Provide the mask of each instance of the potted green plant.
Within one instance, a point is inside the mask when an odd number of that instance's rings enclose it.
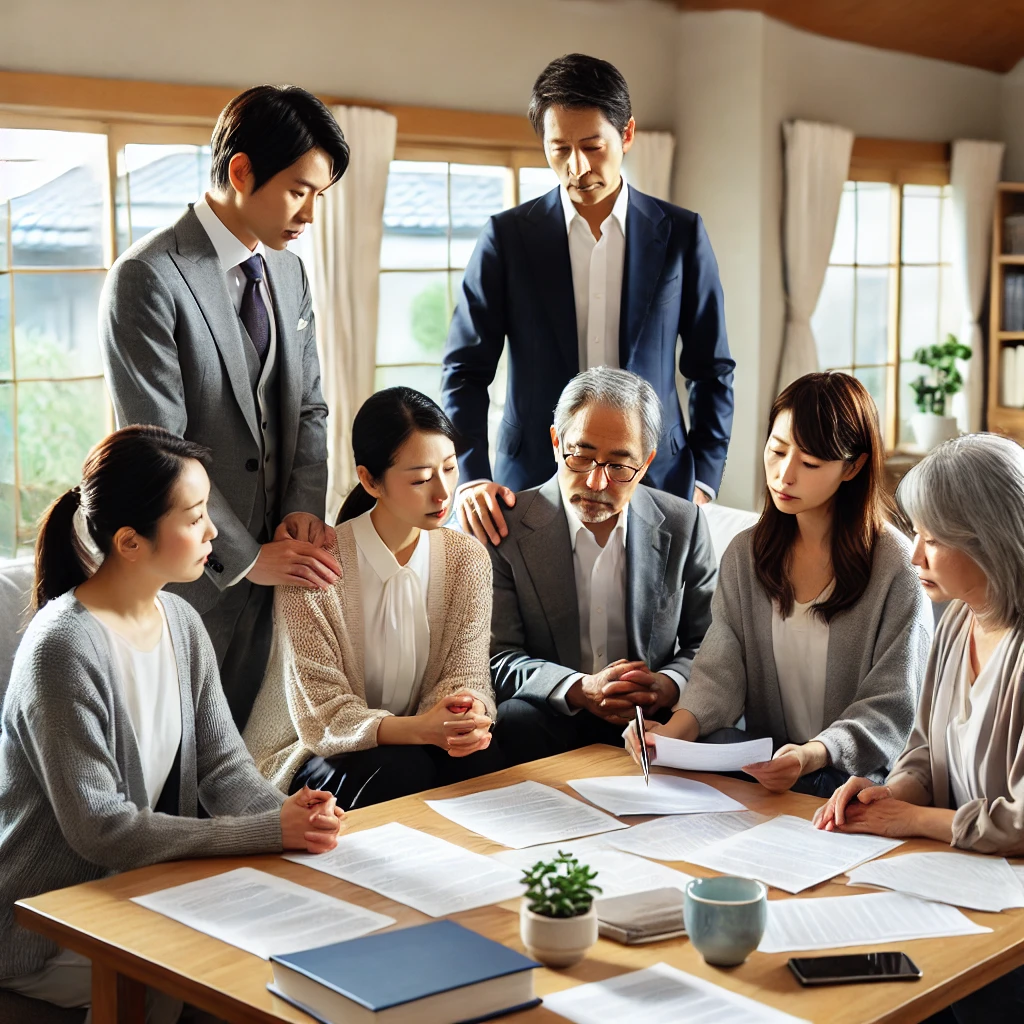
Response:
[[[521,906],[520,923],[521,937],[528,955],[551,967],[567,967],[580,961],[597,940],[598,924],[593,899],[603,890],[593,883],[598,874],[569,854],[559,850],[556,858],[548,862],[540,861],[523,871],[522,882],[527,887]]]
[[[912,417],[912,426],[919,446],[927,452],[957,435],[956,417],[947,415],[947,400],[964,388],[964,380],[956,364],[958,360],[968,360],[972,354],[970,348],[961,344],[953,334],[948,334],[944,343],[919,348],[914,355],[915,361],[926,368],[929,373],[921,375],[909,385],[914,393],[918,412]]]

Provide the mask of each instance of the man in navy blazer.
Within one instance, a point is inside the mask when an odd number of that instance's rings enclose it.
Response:
[[[443,405],[462,437],[461,485],[456,502],[461,528],[495,544],[508,533],[498,498],[511,507],[517,491],[543,484],[556,470],[549,435],[553,411],[563,387],[578,372],[600,364],[622,367],[640,375],[654,387],[664,410],[665,429],[644,483],[700,503],[714,498],[721,481],[732,427],[734,362],[729,351],[718,265],[699,215],[631,188],[620,173],[622,157],[632,145],[635,127],[626,82],[611,63],[574,53],[550,63],[536,81],[528,113],[561,185],[547,194],[489,219],[466,269],[445,348],[442,383]],[[508,384],[492,479],[487,436],[488,388],[508,338]],[[679,369],[689,383],[689,430],[684,426],[675,380],[677,338],[682,340]]]

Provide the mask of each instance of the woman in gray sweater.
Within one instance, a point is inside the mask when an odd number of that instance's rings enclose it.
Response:
[[[335,847],[342,814],[331,795],[305,790],[286,800],[257,771],[231,719],[221,688],[213,648],[197,613],[182,600],[161,591],[166,584],[188,582],[201,576],[216,530],[206,511],[210,485],[202,460],[206,451],[157,427],[135,426],[116,432],[95,446],[85,462],[82,483],[56,500],[42,519],[36,549],[35,616],[19,646],[3,705],[0,760],[0,987],[68,1007],[89,1005],[91,994],[89,962],[14,923],[13,904],[19,899],[161,861],[200,856],[253,854],[295,849],[322,852]],[[162,1024],[178,1019],[181,1003],[152,994],[146,1018]],[[198,818],[199,802],[212,817]]]
[[[760,522],[734,540],[723,556],[709,629],[694,662],[691,677],[668,724],[649,726],[647,744],[656,748],[658,734],[688,740],[745,738],[731,728],[744,715],[747,735],[773,739],[774,758],[743,769],[772,791],[792,789],[826,797],[851,774],[884,778],[910,731],[932,631],[932,618],[910,562],[910,542],[885,521],[892,507],[882,488],[884,450],[875,404],[861,382],[844,373],[814,373],[797,380],[780,394],[772,408],[764,457],[768,491]],[[627,740],[636,757],[636,738],[630,731]]]

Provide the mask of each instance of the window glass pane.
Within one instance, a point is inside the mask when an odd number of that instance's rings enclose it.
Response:
[[[857,268],[855,363],[860,364],[883,363],[888,361],[889,269]]]
[[[10,304],[12,281],[12,275],[0,274],[0,376],[8,377],[11,373],[11,337]]]
[[[854,269],[842,267],[830,267],[827,271],[819,301],[811,320],[811,326],[816,338],[820,364],[824,369],[851,364],[853,356],[853,325]]]
[[[0,270],[8,269],[9,265],[8,233],[9,223],[9,208],[5,191],[5,185],[2,172],[0,174]],[[4,166],[0,162],[0,173]]]
[[[940,268],[940,290],[941,294],[939,316],[939,339],[944,340],[947,334],[951,333],[959,337],[962,331],[962,322],[963,310],[959,286],[956,279],[956,273],[952,267],[947,266]],[[963,338],[964,344],[970,344],[970,338]]]
[[[914,445],[916,441],[911,424],[912,417],[917,413],[915,395],[909,385],[925,372],[924,367],[915,362],[905,361],[899,364],[899,396],[900,422],[898,426],[898,445]]]
[[[905,192],[903,201],[902,246],[902,260],[907,263],[935,263],[939,261],[939,227],[941,208],[938,196],[932,197],[916,196]]]
[[[519,202],[523,203],[539,197],[559,185],[557,175],[548,167],[522,167],[519,171]]]
[[[80,479],[82,463],[89,449],[107,432],[107,404],[102,380],[71,382],[44,382],[17,385],[17,422],[21,509],[19,529],[25,534],[33,533],[39,517],[53,499]]]
[[[451,164],[449,181],[451,233],[449,267],[464,268],[476,244],[477,238],[489,217],[511,205],[511,171],[503,166],[469,165]]]
[[[441,405],[441,367],[437,366],[378,366],[375,373],[375,390],[398,386],[407,386],[419,391]]]
[[[381,273],[376,362],[381,365],[389,364],[422,363],[440,364],[451,314],[446,272]]]
[[[857,262],[863,264],[890,264],[891,215],[890,204],[890,186],[886,184],[866,183],[859,183],[857,189]]]
[[[131,244],[155,230],[170,226],[180,217],[190,203],[198,201],[209,187],[210,165],[210,146],[145,144],[129,144],[124,147],[123,168],[119,173],[117,187],[119,252],[126,241]]]
[[[0,557],[14,557],[17,553],[18,542],[16,517],[14,455],[14,427],[13,416],[14,384],[0,384]]]
[[[905,267],[901,269],[902,281],[900,320],[900,350],[902,359],[912,359],[917,348],[936,343],[938,339],[939,281],[939,267]]]
[[[855,262],[856,212],[856,188],[855,183],[847,182],[842,193],[832,250],[829,259],[829,263],[844,264],[851,264]]]
[[[946,186],[943,190],[943,196],[941,200],[942,219],[941,226],[941,261],[947,263],[952,262],[956,243],[956,233],[953,222],[953,208],[952,191],[950,186]]]
[[[381,267],[397,269],[430,268],[443,269],[448,266],[448,165],[442,162],[392,161],[390,166],[384,213],[384,230],[381,252]]]
[[[103,374],[99,351],[97,320],[98,300],[106,272],[69,273],[14,273],[15,351],[18,377],[64,377]]]
[[[11,198],[11,259],[14,266],[100,267],[104,265],[103,230],[107,164],[107,141],[104,135],[28,129],[0,129],[0,168],[6,181],[5,190]]]
[[[865,386],[874,400],[879,412],[879,423],[884,437],[887,418],[886,386],[888,367],[867,367],[855,369],[854,374]]]

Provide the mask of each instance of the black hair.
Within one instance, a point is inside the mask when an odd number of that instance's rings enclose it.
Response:
[[[621,134],[625,132],[632,115],[628,86],[622,74],[609,62],[580,53],[572,53],[553,60],[541,73],[534,84],[527,115],[537,135],[543,138],[544,116],[550,106],[559,106],[571,109],[598,108],[613,127]]]
[[[378,391],[364,402],[355,416],[352,427],[352,445],[356,465],[364,467],[374,481],[379,481],[393,464],[399,450],[414,431],[441,434],[457,445],[457,434],[452,422],[439,406],[427,396],[411,388],[399,386]],[[344,502],[337,518],[338,524],[358,516],[373,508],[376,499],[358,482]]]
[[[35,547],[35,576],[32,605],[37,608],[84,582],[96,567],[75,531],[73,517],[80,506],[86,528],[102,555],[109,556],[116,531],[127,526],[151,541],[155,536],[158,522],[170,508],[172,492],[187,460],[206,461],[209,450],[156,426],[135,425],[114,432],[94,446],[85,459],[81,484],[65,492],[50,505],[40,520]]]
[[[216,190],[223,190],[229,186],[229,163],[236,154],[244,153],[249,159],[255,181],[254,190],[258,189],[274,176],[290,166],[312,149],[318,147],[326,151],[332,163],[332,184],[342,177],[349,163],[349,147],[335,118],[321,100],[300,87],[261,85],[249,89],[232,99],[220,114],[211,141],[211,183]]]

